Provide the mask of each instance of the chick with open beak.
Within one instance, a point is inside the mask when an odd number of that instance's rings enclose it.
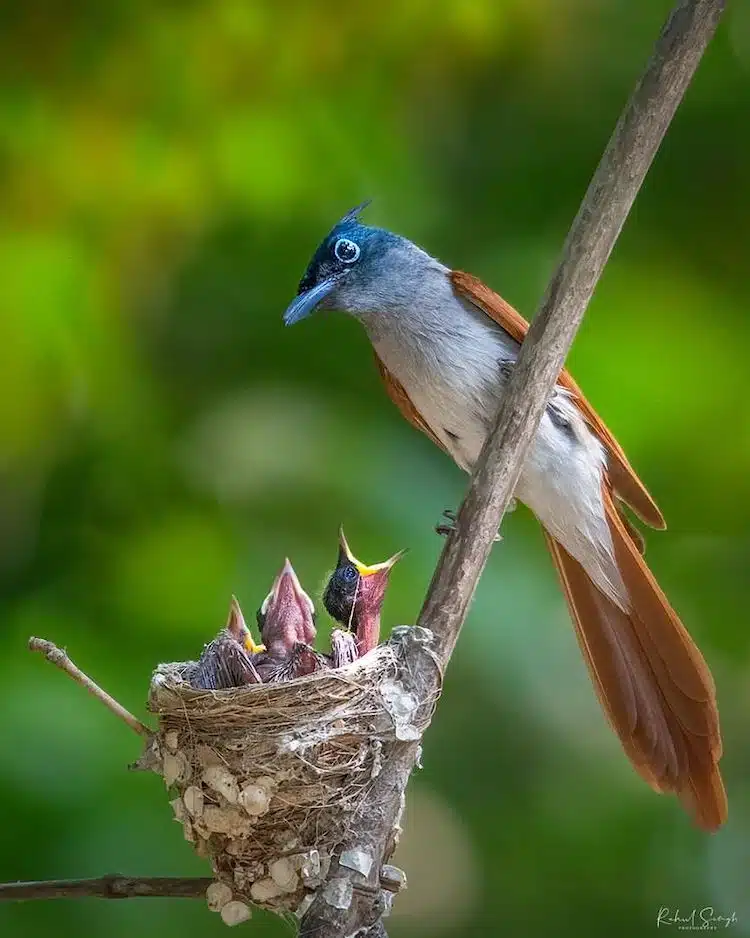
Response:
[[[365,565],[354,556],[349,547],[342,528],[339,535],[339,551],[337,565],[326,586],[323,597],[324,606],[331,616],[346,629],[352,631],[356,637],[358,656],[364,655],[378,644],[380,633],[380,614],[391,568],[407,552],[402,550],[384,562],[373,565]]]
[[[239,604],[236,598],[232,597],[227,624],[214,640],[206,645],[190,677],[191,686],[201,689],[212,690],[223,689],[261,682],[261,677],[254,664],[253,656],[265,650],[264,645],[256,645],[246,624]]]
[[[264,600],[257,614],[257,619],[266,652],[255,656],[254,663],[264,682],[276,682],[290,679],[311,673],[324,665],[324,658],[311,648],[316,635],[314,603],[302,587],[290,561],[286,559],[284,566],[274,581],[272,588]]]

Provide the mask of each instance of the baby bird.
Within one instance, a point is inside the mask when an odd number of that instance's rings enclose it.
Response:
[[[342,528],[339,535],[339,551],[337,565],[325,588],[323,602],[327,611],[349,633],[353,632],[356,639],[356,656],[361,657],[378,644],[380,633],[380,614],[391,568],[406,552],[401,551],[382,563],[369,566],[362,563],[351,552]],[[336,654],[348,656],[345,637],[339,635],[337,639],[333,633],[332,644]]]
[[[261,677],[254,664],[253,656],[265,650],[263,645],[256,645],[248,628],[236,597],[232,597],[227,624],[214,640],[206,645],[200,658],[188,679],[192,686],[198,689],[213,690],[223,689],[261,682]]]
[[[272,588],[264,600],[257,614],[257,620],[266,651],[254,656],[254,663],[264,683],[289,680],[310,673],[325,666],[325,659],[314,650],[313,645],[316,635],[314,603],[302,587],[290,561],[286,558],[284,566],[274,581]]]

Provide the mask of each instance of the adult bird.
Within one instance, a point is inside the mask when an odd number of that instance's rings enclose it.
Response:
[[[311,648],[316,636],[314,603],[302,587],[290,562],[287,558],[282,569],[275,579],[271,589],[257,613],[257,619],[266,652],[254,656],[254,663],[264,682],[275,682],[288,680],[310,673],[325,665],[324,658]]]
[[[726,797],[718,765],[722,749],[714,682],[707,664],[643,560],[643,539],[624,514],[623,503],[652,528],[666,527],[661,512],[627,460],[626,455],[566,370],[562,371],[523,466],[515,494],[540,520],[575,624],[578,640],[601,704],[635,769],[657,792],[675,792],[702,828],[717,829],[727,817]],[[495,418],[528,324],[519,313],[475,276],[449,268],[404,237],[358,222],[361,206],[345,215],[319,245],[283,318],[290,326],[319,308],[345,311],[361,321],[373,345],[378,368],[388,393],[408,421],[424,433],[466,471],[471,471]]]
[[[344,627],[344,632],[352,632],[356,639],[356,656],[361,657],[378,644],[380,632],[380,614],[391,569],[406,551],[401,551],[380,564],[365,565],[353,555],[341,527],[339,535],[339,548],[336,568],[331,575],[324,590],[323,603],[329,614]],[[334,651],[339,657],[350,656],[346,650],[346,634],[333,635],[331,640]]]

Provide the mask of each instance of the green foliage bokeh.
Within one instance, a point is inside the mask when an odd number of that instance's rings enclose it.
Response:
[[[444,456],[400,420],[379,386],[365,337],[355,323],[337,315],[283,330],[280,317],[319,238],[348,207],[373,196],[368,219],[404,233],[450,264],[479,274],[528,315],[532,314],[592,171],[670,5],[572,0],[386,0],[378,4],[137,0],[31,2],[0,7],[0,793],[3,833],[0,880],[84,877],[116,871],[136,875],[206,874],[181,837],[159,778],[126,773],[139,741],[80,689],[24,649],[31,633],[52,639],[124,704],[142,716],[150,671],[158,661],[193,657],[222,623],[233,591],[250,619],[287,554],[315,598],[335,556],[340,521],[357,553],[372,563],[407,545],[412,550],[393,575],[385,612],[388,625],[414,621],[441,546],[431,529],[443,509],[459,503],[466,480]],[[750,234],[750,7],[738,5],[723,24],[666,139],[597,292],[569,362],[578,379],[619,438],[665,512],[670,531],[649,537],[648,559],[714,668],[722,711],[731,820],[713,838],[696,831],[673,800],[656,797],[634,776],[598,710],[540,535],[523,509],[508,519],[478,591],[411,793],[400,860],[411,880],[388,926],[393,935],[650,935],[660,906],[738,915],[732,935],[750,935],[749,639],[750,421],[743,399],[750,335],[747,247]],[[219,936],[225,926],[198,901],[0,904],[0,935]],[[246,931],[279,936],[289,927],[257,912]]]

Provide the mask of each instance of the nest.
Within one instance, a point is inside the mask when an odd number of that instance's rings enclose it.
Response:
[[[431,717],[439,683],[433,669],[428,682],[412,680],[414,661],[408,649],[416,643],[435,662],[428,630],[402,628],[389,641],[346,667],[323,671],[286,683],[255,685],[220,691],[195,690],[185,679],[193,663],[175,663],[158,666],[151,683],[148,708],[158,716],[159,729],[149,746],[148,758],[176,796],[170,803],[196,853],[210,859],[216,880],[207,898],[229,923],[248,917],[248,902],[279,912],[302,912],[325,879],[331,862],[369,789],[400,742],[419,740]]]

